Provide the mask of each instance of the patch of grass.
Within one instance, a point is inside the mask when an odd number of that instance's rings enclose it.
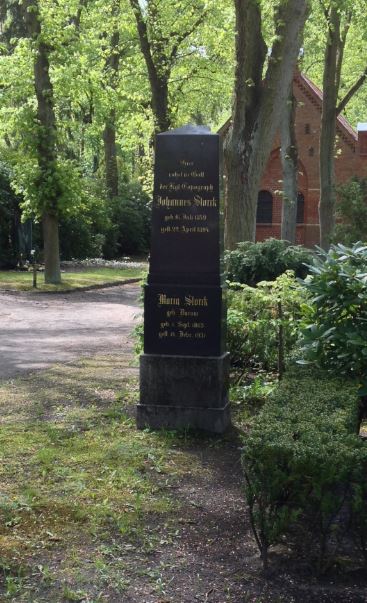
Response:
[[[137,568],[125,556],[133,550],[149,556],[158,548],[164,545],[159,523],[166,523],[178,513],[180,505],[173,491],[182,474],[199,470],[189,450],[178,444],[183,438],[171,432],[161,433],[136,430],[133,412],[137,397],[137,382],[128,357],[110,357],[88,358],[74,364],[56,366],[52,369],[0,384],[0,552],[3,577],[0,598],[19,601],[75,601],[119,600],[118,596],[127,589]]]
[[[31,290],[36,291],[50,291],[59,292],[97,285],[108,284],[122,281],[134,278],[143,278],[145,271],[143,268],[122,268],[118,269],[112,268],[96,268],[83,271],[62,273],[62,283],[59,285],[46,285],[44,282],[44,276],[41,272],[37,274],[37,290],[32,288],[33,279],[32,272],[4,271],[0,271],[0,290],[13,290],[26,291]]]

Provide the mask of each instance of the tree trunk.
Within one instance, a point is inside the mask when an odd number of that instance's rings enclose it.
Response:
[[[109,117],[106,123],[103,135],[105,158],[106,185],[108,198],[112,199],[118,195],[118,169],[117,160],[116,137],[116,126],[115,128],[116,114],[115,109],[111,109]]]
[[[251,133],[255,123],[260,102],[263,66],[266,55],[266,46],[262,36],[261,27],[261,15],[259,6],[256,0],[235,0],[236,16],[236,63],[234,97],[232,116],[232,124],[224,145],[224,156],[226,177],[225,184],[225,249],[234,249],[238,242],[245,240],[254,240],[256,227],[256,203],[250,202],[257,191],[249,187],[254,184],[249,178],[249,156],[251,152]]]
[[[111,200],[118,195],[119,182],[117,156],[116,137],[116,110],[112,107],[107,118],[103,134],[105,161],[106,186],[108,198]],[[110,86],[115,91],[119,81],[120,51],[119,45],[120,45],[119,21],[120,13],[120,0],[114,0],[112,7],[112,17],[114,25],[114,29],[111,38],[109,55],[106,61],[106,68]]]
[[[151,105],[153,113],[156,133],[167,131],[171,126],[171,118],[168,99],[168,84],[170,76],[170,60],[168,56],[164,56],[164,49],[161,40],[155,40],[155,53],[153,53],[151,42],[149,38],[147,24],[141,10],[139,0],[129,0],[135,16],[140,46],[146,64],[150,86],[151,94]]]
[[[290,0],[279,5],[276,16],[276,34],[264,82],[261,81],[263,67],[266,55],[266,48],[261,31],[261,16],[258,0],[235,0],[236,14],[236,67],[232,124],[225,145],[225,163],[227,182],[225,241],[227,248],[232,249],[242,240],[254,240],[256,231],[256,212],[258,191],[264,167],[269,156],[276,131],[279,126],[282,109],[287,99],[295,63],[299,52],[300,40],[308,9],[308,0]]]
[[[330,243],[330,238],[335,225],[335,206],[336,202],[334,161],[335,147],[336,117],[336,110],[339,87],[339,80],[337,72],[338,55],[340,43],[340,14],[335,7],[330,10],[329,23],[329,35],[325,51],[325,56],[323,82],[323,100],[320,137],[320,192],[319,211],[320,233],[320,245],[324,250],[328,250]]]
[[[338,98],[345,45],[352,21],[353,11],[347,8],[343,10],[336,6],[330,6],[326,13],[328,32],[327,44],[325,50],[323,84],[323,103],[320,138],[320,195],[319,210],[320,232],[320,245],[324,250],[328,250],[333,230],[335,226],[335,209],[336,201],[334,160],[335,162],[335,146],[336,124],[337,117],[365,82],[367,78],[367,66],[339,103]],[[344,24],[342,28],[342,17]]]
[[[164,2],[152,0],[142,2],[141,0],[129,0],[136,19],[138,36],[141,49],[146,65],[151,93],[151,106],[154,118],[155,133],[167,131],[172,127],[172,115],[169,102],[169,82],[173,66],[177,62],[180,45],[202,24],[208,11],[204,2],[188,2],[185,11],[188,18],[187,28],[175,32],[177,24],[173,24],[169,35],[170,41],[162,26],[162,12],[165,20],[164,9]],[[197,18],[193,19],[196,12]]]
[[[48,183],[49,173],[55,176],[56,166],[56,123],[53,104],[53,89],[49,74],[48,49],[42,41],[38,47],[34,69],[39,121],[41,127],[39,132],[38,149],[38,159],[40,170],[40,188],[45,190],[43,202],[43,223],[49,224],[51,215],[53,228],[46,228],[49,236],[45,237],[45,228],[44,235],[45,283],[51,283],[56,284],[61,282],[59,246],[58,227],[58,199],[60,192],[57,177],[53,182],[51,188]]]
[[[298,188],[297,184],[298,168],[298,155],[295,131],[296,100],[292,90],[285,105],[281,123],[281,155],[283,174],[283,196],[282,209],[281,238],[292,243],[296,243],[297,204]]]
[[[61,282],[61,278],[59,256],[59,229],[57,216],[45,210],[42,220],[43,235],[45,254],[45,283],[52,284],[58,284]]]
[[[149,78],[152,92],[152,107],[155,120],[155,128],[157,133],[167,131],[172,127],[172,123],[169,106],[168,95],[168,83],[169,75],[162,77],[158,77],[154,74]]]
[[[241,140],[238,140],[236,145],[234,139],[232,138],[230,147],[227,147],[225,152],[227,173],[232,175],[226,179],[225,195],[227,199],[237,199],[237,203],[225,203],[225,249],[235,249],[238,242],[246,240],[255,240],[256,218],[256,205],[248,203],[245,200],[253,198],[257,190],[250,190],[250,182],[248,178],[248,166],[242,158],[245,152],[244,146]],[[238,153],[232,150],[237,146]],[[242,146],[242,152],[239,150]]]
[[[320,247],[327,251],[330,246],[331,235],[335,226],[335,206],[336,202],[335,183],[334,157],[335,145],[335,121],[331,119],[321,128],[320,143],[320,193],[319,212],[320,234]]]
[[[37,103],[37,116],[39,124],[37,135],[37,154],[39,170],[38,188],[44,232],[45,283],[61,283],[58,229],[58,201],[60,194],[60,187],[56,173],[56,122],[54,109],[53,88],[50,77],[49,49],[42,36],[38,5],[37,0],[23,0],[24,15],[29,34],[36,43],[34,67],[34,80]]]

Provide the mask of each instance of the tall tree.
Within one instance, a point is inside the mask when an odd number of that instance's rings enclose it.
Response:
[[[255,240],[257,195],[261,177],[276,131],[279,127],[282,109],[287,99],[289,88],[300,46],[300,40],[308,9],[308,0],[293,0],[281,1],[275,11],[275,35],[264,81],[261,79],[267,53],[262,31],[261,9],[257,0],[235,0],[236,18],[236,66],[232,122],[225,144],[226,188],[225,244],[228,249],[233,249],[240,240]]]
[[[167,131],[173,124],[171,108],[169,101],[169,84],[173,67],[177,61],[182,44],[188,39],[203,22],[207,13],[202,2],[195,0],[190,7],[178,0],[173,4],[171,1],[162,3],[161,0],[147,0],[143,2],[136,0],[129,0],[135,16],[140,46],[146,65],[151,93],[151,106],[154,118],[156,132]],[[167,24],[167,15],[171,15],[171,22]],[[184,15],[183,24],[179,18],[180,14]]]
[[[116,107],[111,105],[106,121],[103,134],[105,161],[106,183],[107,195],[111,200],[118,195],[118,169],[117,158],[116,135]],[[110,88],[115,92],[119,82],[119,66],[121,53],[120,46],[119,17],[120,19],[120,0],[112,0],[111,12],[112,30],[108,55],[106,61],[106,70]]]
[[[37,133],[38,189],[42,211],[42,222],[44,245],[45,277],[45,283],[59,284],[61,280],[59,243],[58,202],[61,192],[56,166],[57,162],[56,143],[56,122],[54,104],[53,88],[50,75],[49,47],[42,37],[42,30],[38,0],[23,0],[22,5],[27,28],[34,45],[34,83],[37,102],[37,116],[38,122]]]
[[[323,88],[323,101],[320,136],[320,196],[319,209],[320,231],[320,245],[325,251],[329,248],[331,236],[335,226],[335,211],[336,201],[335,178],[335,153],[336,123],[337,117],[345,108],[348,103],[358,91],[367,78],[367,66],[346,93],[343,99],[339,99],[344,54],[348,35],[351,25],[356,14],[356,5],[348,2],[337,0],[332,0],[327,6],[323,5],[323,10],[326,23],[327,33],[324,57]]]
[[[297,181],[298,179],[298,153],[295,130],[296,100],[293,93],[291,81],[289,94],[288,98],[284,106],[284,110],[281,119],[280,131],[281,143],[281,156],[283,176],[283,193],[282,206],[281,229],[281,238],[292,243],[296,242],[297,203],[298,191]]]
[[[51,207],[62,226],[82,214],[87,219],[86,208],[99,206],[108,219],[103,192],[108,188],[110,197],[117,191],[116,143],[120,143],[118,153],[123,161],[118,168],[124,178],[136,178],[147,189],[151,184],[149,143],[154,127],[150,85],[144,57],[140,50],[136,19],[129,0],[73,0],[67,3],[37,0],[40,34],[37,28],[31,36],[26,16],[26,4],[17,0],[6,0],[5,27],[7,39],[0,49],[0,152],[11,166],[12,184],[20,194],[24,218],[31,215],[37,221],[42,221],[46,206]],[[140,0],[153,58],[159,68],[162,52],[172,58],[168,87],[170,124],[178,125],[194,120],[216,126],[224,119],[228,110],[232,80],[233,10],[232,0],[195,0],[191,3],[187,0]],[[53,120],[45,125],[52,132],[41,140],[38,134],[45,131],[38,116],[38,107],[46,100],[35,93],[35,62],[42,52],[48,61],[44,75],[49,77],[44,87],[50,91],[47,101]],[[47,186],[54,189],[45,191],[44,162],[39,160],[47,142],[51,149]],[[9,7],[16,11],[23,7],[19,21],[21,28],[10,30]],[[136,170],[132,170],[132,158],[139,143],[144,149]],[[107,175],[111,186],[105,187],[106,165],[111,167]],[[106,162],[93,161],[105,152]],[[52,193],[59,191],[52,204]]]

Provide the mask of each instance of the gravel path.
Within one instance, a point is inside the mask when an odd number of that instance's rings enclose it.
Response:
[[[66,294],[18,294],[0,293],[0,378],[10,378],[22,373],[47,367],[57,362],[67,362],[78,357],[95,353],[111,353],[132,350],[131,332],[141,313],[141,309],[138,304],[139,286],[133,284],[98,290],[77,292]]]

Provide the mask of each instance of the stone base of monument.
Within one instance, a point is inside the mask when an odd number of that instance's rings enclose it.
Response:
[[[164,355],[143,354],[140,358],[140,403],[137,407],[137,426],[141,429],[147,427],[155,429],[180,429],[184,428],[199,429],[214,433],[223,433],[230,424],[230,417],[228,397],[229,369],[229,354],[227,353],[219,357],[172,356]]]

